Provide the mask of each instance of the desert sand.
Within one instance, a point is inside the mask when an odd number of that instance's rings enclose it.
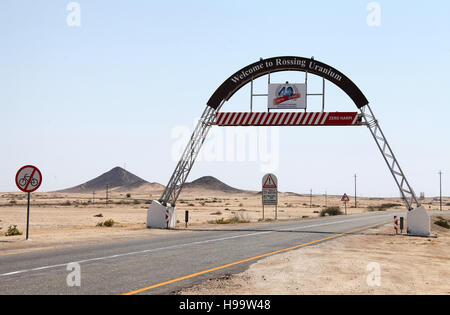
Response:
[[[151,199],[159,199],[161,191],[136,190],[131,192],[113,191],[109,193],[107,204],[105,195],[98,192],[94,195],[90,194],[64,193],[33,193],[31,198],[30,223],[30,240],[25,241],[26,221],[26,193],[0,193],[0,255],[30,251],[137,238],[153,237],[183,233],[185,210],[189,210],[189,232],[198,228],[217,228],[216,220],[227,219],[237,216],[241,221],[248,221],[253,224],[261,224],[262,212],[261,195],[256,192],[224,193],[215,191],[186,189],[181,195],[178,201],[178,219],[177,230],[165,231],[146,228],[147,210]],[[343,212],[344,208],[339,196],[312,196],[298,195],[290,193],[280,193],[277,220],[306,220],[318,217],[321,210],[326,206],[340,206]],[[353,200],[348,204],[347,211],[349,215],[371,211],[370,206],[376,207],[388,203],[398,205],[388,210],[405,209],[399,198],[358,198],[358,207],[354,208]],[[5,233],[10,225],[16,225],[23,235],[6,237]],[[275,216],[275,207],[265,207],[265,220],[273,220]],[[97,227],[98,223],[111,219],[117,223],[112,227]],[[437,209],[438,203],[425,199],[424,204],[429,208]],[[101,213],[102,217],[95,217]]]
[[[391,224],[377,229],[373,229],[320,244],[269,257],[255,263],[246,271],[240,274],[213,279],[177,293],[179,294],[202,295],[292,295],[315,294],[360,294],[364,295],[433,294],[446,295],[450,294],[450,231],[433,224],[433,232],[439,236],[435,239],[393,235]],[[379,273],[373,269],[374,263],[379,265]],[[444,214],[444,218],[450,221],[450,214]],[[431,222],[437,221],[435,215]]]

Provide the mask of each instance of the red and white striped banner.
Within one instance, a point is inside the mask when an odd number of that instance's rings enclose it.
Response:
[[[355,112],[295,112],[263,113],[236,112],[232,113],[220,113],[216,114],[216,125],[221,126],[340,126],[359,125],[358,119],[359,115]]]

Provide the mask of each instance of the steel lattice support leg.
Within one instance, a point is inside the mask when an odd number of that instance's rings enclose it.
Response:
[[[174,207],[180,193],[187,178],[196,159],[201,147],[204,142],[207,135],[216,118],[216,114],[217,110],[207,106],[198,123],[183,154],[178,163],[176,168],[169,181],[159,201],[165,206],[170,205]]]
[[[412,210],[414,201],[418,207],[421,206],[412,188],[409,184],[384,134],[381,129],[377,120],[374,115],[374,114],[369,105],[367,105],[360,109],[363,118],[383,156],[389,168],[400,191],[401,195],[407,206],[408,210]]]

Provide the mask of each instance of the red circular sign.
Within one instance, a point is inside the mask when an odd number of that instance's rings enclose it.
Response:
[[[36,166],[28,165],[23,167],[17,172],[15,180],[17,186],[21,191],[29,193],[36,191],[40,186],[42,182],[42,175],[40,171]]]

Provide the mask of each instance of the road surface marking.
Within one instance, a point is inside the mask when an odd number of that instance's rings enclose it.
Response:
[[[130,292],[124,293],[121,295],[133,295],[170,284],[198,276],[215,271],[228,268],[229,267],[266,257],[285,252],[300,248],[306,246],[321,242],[332,239],[363,230],[373,228],[390,223],[390,221],[386,222],[380,223],[373,225],[364,227],[338,234],[302,244],[279,250],[267,253],[235,262],[209,269],[188,275],[178,278],[167,281],[143,288],[135,290]]]
[[[348,219],[304,226],[292,228],[280,229],[276,231],[268,231],[245,234],[238,235],[220,238],[175,245],[164,247],[120,254],[89,259],[77,261],[74,263],[84,263],[128,256],[149,253],[164,250],[178,248],[187,246],[198,245],[214,242],[227,240],[258,235],[266,234],[270,234],[279,231],[288,231],[305,229],[315,227],[358,221],[370,219],[377,219],[382,218],[386,216],[391,216],[391,214],[387,215],[375,216],[369,218],[365,217],[361,217],[353,219]],[[63,267],[72,262],[67,262],[67,263],[45,266],[41,267],[22,270],[0,274],[0,277],[2,277],[20,274],[31,272]]]

